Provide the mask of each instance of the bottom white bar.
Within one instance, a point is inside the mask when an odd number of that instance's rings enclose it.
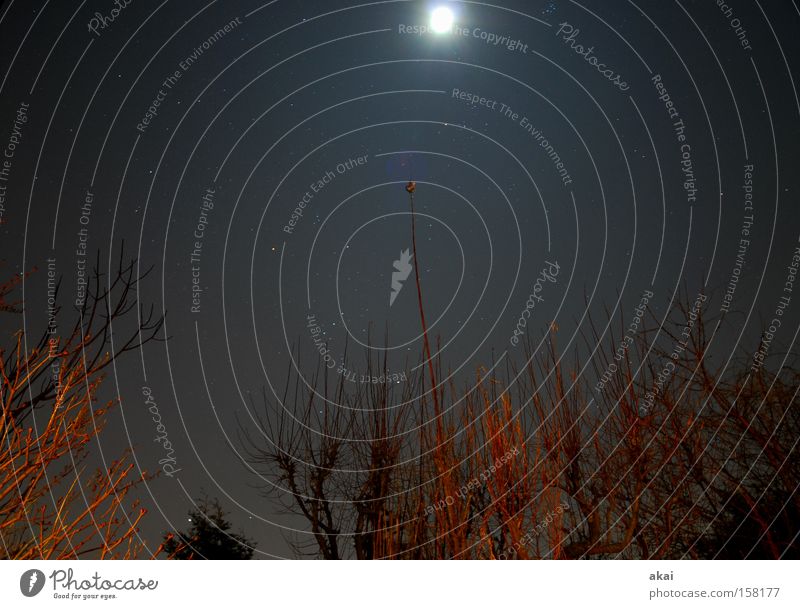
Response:
[[[5,561],[0,563],[0,596],[3,607],[98,606],[119,608],[168,607],[188,602],[201,607],[231,607],[230,603],[247,603],[246,606],[293,607],[359,608],[458,607],[472,608],[534,606],[543,604],[586,607],[717,607],[770,608],[800,607],[797,585],[798,569],[797,562],[739,561],[670,561],[648,562],[618,561],[551,561],[453,562],[191,561]]]

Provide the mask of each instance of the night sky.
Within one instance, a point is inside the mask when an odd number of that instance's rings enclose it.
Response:
[[[226,0],[207,2],[120,0],[16,0],[0,7],[0,256],[7,274],[40,268],[24,281],[25,315],[0,318],[4,339],[20,324],[37,337],[47,324],[47,262],[62,279],[60,324],[72,325],[81,269],[100,252],[102,268],[113,267],[122,250],[152,269],[137,297],[165,314],[167,340],[117,361],[102,391],[122,398],[92,455],[99,461],[130,445],[140,469],[157,472],[164,455],[144,393],[157,403],[174,452],[174,463],[136,492],[151,513],[141,532],[155,550],[163,530],[185,527],[187,511],[202,493],[220,498],[235,525],[258,542],[255,558],[291,557],[286,537],[308,526],[262,496],[264,481],[244,463],[241,430],[254,427],[263,392],[279,399],[290,366],[305,378],[317,369],[322,344],[336,375],[347,344],[350,374],[363,375],[364,348],[383,356],[394,374],[419,365],[422,343],[413,265],[419,270],[430,334],[440,338],[441,358],[457,383],[474,381],[477,366],[525,358],[514,334],[531,293],[537,296],[525,329],[536,347],[557,326],[558,345],[565,353],[579,344],[590,314],[630,317],[646,290],[655,315],[664,315],[682,290],[692,301],[703,292],[709,315],[731,320],[712,347],[723,357],[737,348],[758,349],[761,325],[773,318],[800,238],[798,158],[800,111],[796,86],[800,15],[793,1],[550,2],[503,0],[496,2]],[[799,293],[785,312],[766,365],[780,368],[782,355],[793,349],[800,324]],[[409,261],[401,255],[413,245],[407,181],[416,181],[417,257]],[[429,31],[432,9],[449,6],[456,22],[445,34]]]

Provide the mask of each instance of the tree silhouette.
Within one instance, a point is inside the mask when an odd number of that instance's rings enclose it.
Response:
[[[126,451],[94,472],[86,471],[90,449],[103,429],[108,409],[115,403],[97,404],[97,392],[103,380],[106,368],[124,353],[137,350],[150,340],[158,340],[163,318],[153,317],[152,312],[138,311],[141,322],[126,336],[119,334],[111,343],[111,327],[137,309],[132,299],[143,276],[136,275],[137,261],[125,263],[123,250],[117,269],[109,279],[99,272],[99,257],[82,306],[76,310],[74,323],[58,336],[47,329],[29,345],[26,333],[21,328],[12,335],[9,347],[0,346],[0,559],[133,558],[144,548],[138,534],[138,525],[145,512],[136,502],[127,503],[127,493],[147,476],[143,471],[137,475]],[[23,276],[15,276],[0,287],[0,310],[14,314],[24,309],[24,303],[11,297]],[[60,307],[53,314],[61,320]]]
[[[164,534],[163,551],[172,559],[186,560],[191,559],[222,560],[251,560],[256,543],[240,534],[230,532],[232,525],[226,518],[226,513],[217,499],[209,499],[204,497],[198,503],[197,507],[189,511],[189,520],[192,524],[188,532],[168,533]]]
[[[649,315],[632,343],[622,343],[627,321],[608,318],[601,329],[590,321],[584,347],[563,358],[556,347],[557,329],[552,324],[535,358],[531,343],[524,339],[525,363],[520,369],[507,359],[503,374],[478,370],[474,386],[466,391],[456,388],[435,360],[439,385],[425,387],[424,355],[407,383],[362,386],[335,379],[321,366],[301,384],[291,370],[281,396],[266,400],[257,435],[241,428],[250,461],[269,482],[264,491],[309,523],[309,533],[298,533],[293,541],[297,555],[315,555],[326,559],[559,558],[622,558],[669,559],[712,557],[785,558],[797,555],[800,544],[796,515],[800,513],[795,452],[800,423],[797,397],[800,375],[787,365],[778,373],[749,373],[752,354],[743,353],[735,365],[709,355],[712,334],[701,312],[684,296],[664,321]],[[367,377],[387,372],[386,355],[382,361],[367,356]],[[593,383],[611,369],[602,388]],[[587,364],[595,374],[581,375]]]

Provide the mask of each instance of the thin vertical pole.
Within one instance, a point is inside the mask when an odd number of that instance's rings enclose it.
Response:
[[[422,293],[419,272],[419,260],[417,256],[416,243],[415,217],[414,200],[415,182],[410,182],[406,188],[410,196],[412,236],[412,248],[414,263],[415,278],[418,297],[418,304],[423,335],[425,354],[427,359],[436,415],[440,413],[435,372],[432,359],[424,310]]]

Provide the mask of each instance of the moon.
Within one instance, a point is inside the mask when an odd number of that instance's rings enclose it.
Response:
[[[448,7],[438,7],[431,12],[431,27],[434,32],[439,33],[444,33],[449,32],[453,24],[454,18],[453,13]]]

